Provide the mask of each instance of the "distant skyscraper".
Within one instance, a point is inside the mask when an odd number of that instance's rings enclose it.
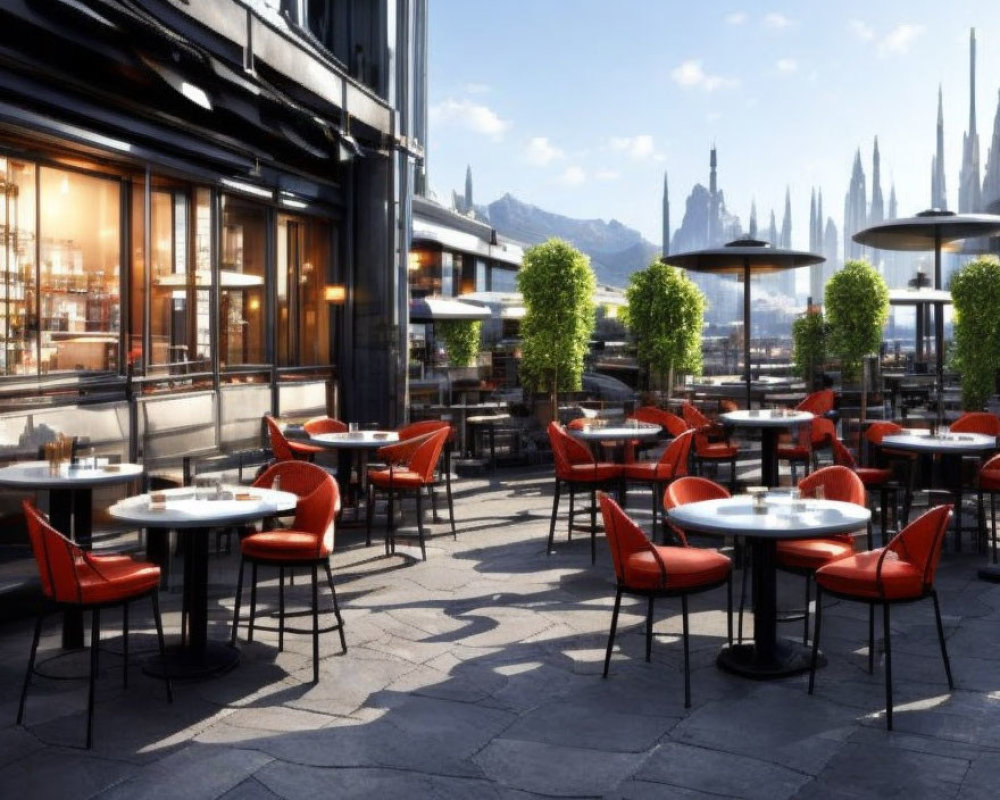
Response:
[[[867,249],[852,240],[853,234],[867,227],[867,200],[865,176],[861,162],[860,149],[858,149],[854,162],[849,190],[845,198],[843,239],[844,243],[844,260],[865,258]]]
[[[755,200],[752,200],[749,222],[749,229],[748,234],[750,239],[756,239],[758,234],[757,215]]]
[[[946,189],[944,163],[944,134],[942,89],[939,85],[936,139],[936,153],[932,160],[931,189],[931,207],[943,210],[947,209]]]
[[[669,204],[668,181],[667,173],[665,170],[664,175],[662,206],[662,253],[664,256],[669,254],[670,250],[670,225]]]
[[[818,252],[817,222],[816,211],[816,191],[814,186],[811,190],[809,228],[809,243],[808,247],[810,252]]]
[[[824,235],[824,244],[823,253],[827,260],[822,266],[824,276],[823,287],[829,278],[839,266],[838,245],[839,234],[832,217],[827,219]]]
[[[768,237],[768,241],[775,246],[780,246],[780,238],[776,223],[775,213],[774,213],[773,208],[770,213],[770,221]]]
[[[785,206],[782,225],[780,247],[791,249],[791,211],[790,190],[786,186],[786,191]]]
[[[868,226],[884,222],[884,200],[880,180],[880,156],[877,135],[874,140],[873,157],[873,181],[872,198],[869,216],[867,222]]]
[[[887,220],[898,219],[898,206],[894,183],[891,186],[889,204],[888,215]]]
[[[717,152],[714,144],[710,152],[709,210],[708,229],[708,245],[713,246],[722,243],[722,230],[720,214],[720,199],[717,181]]]
[[[1000,102],[998,102],[991,141],[988,151],[982,190],[982,201],[984,210],[990,210],[995,213],[1000,210],[997,206],[1000,201]]]
[[[977,212],[982,210],[982,196],[980,180],[980,164],[979,141],[976,117],[975,88],[976,44],[974,27],[970,31],[970,99],[969,126],[963,138],[963,157],[959,180],[959,189],[958,208],[959,212]]]
[[[467,170],[465,184],[464,213],[474,217],[475,213],[473,202],[473,191],[471,166],[467,164]]]

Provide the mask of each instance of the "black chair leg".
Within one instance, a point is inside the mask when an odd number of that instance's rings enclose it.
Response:
[[[37,651],[44,615],[40,612],[36,617],[36,621],[28,663],[22,688],[17,717],[16,721],[19,726],[23,723],[26,697],[31,677],[34,671]]]
[[[319,683],[319,623],[318,600],[318,576],[316,563],[311,566],[312,590],[313,633],[313,683]]]
[[[425,539],[424,534],[422,503],[420,490],[418,489],[416,493],[416,510],[418,534],[422,560],[426,561]]]
[[[278,637],[278,648],[279,652],[283,652],[283,642],[285,622],[285,598],[284,591],[285,571],[284,566],[279,566],[279,614]]]
[[[646,631],[646,647],[645,659],[648,664],[651,659],[651,650],[653,626],[654,600],[654,596],[649,596],[647,606]]]
[[[347,646],[344,629],[344,622],[340,611],[331,568],[328,561],[325,561],[325,567],[333,602],[333,611],[338,623],[338,630],[341,642],[343,654],[347,652]]]
[[[91,647],[88,697],[87,720],[86,748],[90,749],[92,745],[93,731],[93,714],[95,699],[95,680],[98,667],[98,655],[100,636],[100,612],[99,608],[93,608],[92,615]]]
[[[122,618],[123,640],[123,688],[127,688],[128,684],[128,668],[129,656],[128,645],[129,623],[129,602],[123,603]]]
[[[253,639],[256,610],[257,580],[257,565],[254,561],[251,565],[251,587],[250,616],[248,626],[248,634],[247,641],[252,643]]]
[[[868,668],[869,674],[874,674],[874,669],[875,645],[874,627],[875,607],[873,602],[869,606],[869,631],[868,654]]]
[[[810,665],[810,671],[808,687],[808,694],[812,695],[814,691],[815,677],[819,648],[822,618],[822,588],[817,584],[815,622],[813,636],[813,641]]]
[[[811,577],[807,575],[805,579],[805,600],[803,616],[804,618],[803,645],[807,645],[809,640],[809,610],[811,598]]]
[[[936,590],[932,590],[931,594],[934,604],[936,621],[940,647],[945,668],[949,688],[954,690],[954,685],[950,665],[950,661],[947,650],[940,611],[938,598]]]
[[[568,483],[569,493],[569,513],[568,536],[568,540],[571,541],[573,533],[573,526],[575,511],[575,494],[574,483]]]
[[[883,620],[885,647],[885,665],[886,699],[887,729],[892,731],[893,727],[892,717],[893,709],[892,675],[891,662],[890,608],[889,603],[883,603]]]
[[[231,633],[231,646],[235,646],[237,638],[240,608],[241,607],[245,561],[241,555],[238,574],[234,607],[233,623]]]
[[[150,594],[151,598],[157,635],[159,650],[161,657],[165,656],[165,643],[157,590],[155,590]],[[166,687],[168,703],[172,703],[173,699],[171,682],[169,676],[165,675],[164,678]]]
[[[590,507],[591,527],[590,531],[591,537],[591,546],[592,564],[596,564],[596,529],[597,523],[596,519],[597,505],[596,489],[591,487],[590,494]]]
[[[449,512],[449,518],[453,536],[453,540],[457,540],[457,533],[455,521],[450,473],[450,471],[446,479],[446,494]]]
[[[732,646],[733,642],[733,599],[732,576],[731,571],[727,583],[727,639],[728,645]]]
[[[618,618],[622,596],[622,588],[619,586],[616,591],[616,595],[614,604],[610,631],[606,651],[603,674],[604,679],[608,677],[609,666],[613,648]]]
[[[547,545],[546,554],[550,555],[553,549],[555,529],[557,517],[561,487],[558,477],[555,482],[552,513],[550,524],[550,528]]]
[[[685,700],[685,708],[690,708],[691,704],[690,679],[689,648],[689,631],[687,594],[681,594],[682,612],[682,631],[684,658],[684,678]]]

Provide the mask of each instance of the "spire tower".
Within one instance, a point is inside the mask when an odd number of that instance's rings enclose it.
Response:
[[[662,205],[662,253],[664,257],[670,253],[670,222],[669,207],[668,176],[666,170],[664,173]]]
[[[963,159],[959,179],[959,195],[958,206],[959,212],[968,213],[982,211],[982,197],[980,179],[980,164],[979,141],[976,117],[975,92],[976,42],[974,27],[970,31],[970,99],[969,126],[963,138]]]
[[[932,160],[931,193],[931,207],[942,210],[946,210],[947,206],[944,161],[944,134],[942,90],[939,84],[936,141],[936,153]]]

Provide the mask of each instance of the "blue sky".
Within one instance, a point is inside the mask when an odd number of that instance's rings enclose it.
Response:
[[[981,167],[985,167],[1000,87],[1000,2],[978,0],[879,2],[694,3],[671,0],[504,0],[430,0],[430,126],[427,146],[430,186],[444,202],[464,187],[466,165],[472,165],[475,202],[487,203],[507,192],[550,211],[580,218],[618,219],[659,244],[663,172],[669,173],[672,228],[680,224],[685,198],[696,181],[708,185],[708,152],[714,141],[719,151],[719,181],[729,207],[747,226],[752,198],[763,228],[773,207],[780,227],[786,186],[791,190],[794,247],[807,247],[810,189],[823,189],[824,210],[840,226],[854,153],[860,146],[870,194],[872,140],[879,138],[885,199],[894,181],[901,215],[909,215],[930,206],[930,161],[934,152],[938,84],[944,91],[946,181],[950,208],[956,208],[962,141],[969,115],[968,60],[969,27],[977,28],[977,106]]]

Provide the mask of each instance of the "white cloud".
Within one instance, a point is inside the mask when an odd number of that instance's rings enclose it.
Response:
[[[525,150],[525,159],[528,164],[535,166],[543,166],[549,164],[551,161],[563,158],[565,154],[558,148],[552,145],[547,137],[533,137],[529,140]]]
[[[685,61],[671,71],[671,77],[679,85],[686,88],[702,88],[708,91],[713,91],[719,88],[735,87],[739,84],[738,80],[705,73],[699,60],[691,59]]]
[[[861,41],[869,41],[874,38],[875,32],[873,28],[868,24],[861,20],[853,19],[848,22],[848,26],[851,32]]]
[[[923,25],[908,23],[903,23],[898,25],[883,38],[878,45],[879,56],[898,55],[905,54],[913,43],[925,30]]]
[[[612,137],[610,140],[610,146],[613,151],[625,153],[629,157],[636,160],[643,160],[654,156],[655,152],[653,137],[648,134],[640,134],[633,137]]]
[[[429,115],[432,122],[446,124],[454,124],[476,133],[484,134],[496,139],[502,138],[504,132],[511,127],[510,121],[501,119],[498,114],[488,107],[465,100],[455,100],[450,98],[429,108]]]
[[[559,182],[568,186],[579,186],[586,182],[586,173],[580,166],[569,166],[562,174],[559,178]]]
[[[610,181],[620,179],[620,172],[612,169],[601,169],[594,173],[595,180]]]
[[[747,20],[747,14],[742,11],[728,13],[724,18],[725,23],[731,25],[743,25]]]
[[[780,73],[791,73],[796,72],[798,68],[798,64],[796,60],[789,58],[783,58],[776,61],[776,66]]]
[[[765,27],[775,30],[785,29],[791,25],[791,21],[783,15],[775,12],[772,12],[765,15],[763,22],[764,22]]]
[[[487,84],[472,82],[470,82],[464,85],[464,91],[468,94],[483,94],[491,91],[491,87]]]

